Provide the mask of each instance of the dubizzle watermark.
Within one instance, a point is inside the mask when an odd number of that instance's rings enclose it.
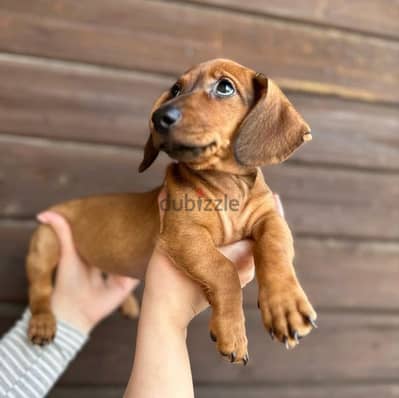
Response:
[[[226,194],[221,198],[207,198],[201,189],[197,189],[196,192],[198,197],[194,199],[186,194],[181,198],[177,199],[168,197],[161,200],[160,205],[161,210],[166,211],[238,211],[240,206],[239,200],[235,199],[230,199]]]

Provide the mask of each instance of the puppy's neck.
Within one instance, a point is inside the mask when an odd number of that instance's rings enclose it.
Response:
[[[212,158],[206,162],[185,164],[185,166],[189,168],[194,171],[200,171],[205,173],[210,172],[219,172],[222,174],[230,174],[240,176],[247,176],[256,174],[257,167],[245,167],[240,165],[235,161],[233,156],[229,152],[229,154],[222,156],[216,156]]]
[[[176,180],[180,182],[181,185],[188,185],[195,186],[196,189],[203,189],[211,191],[214,195],[223,194],[229,194],[238,190],[245,196],[252,189],[259,177],[259,172],[262,176],[261,170],[254,168],[246,173],[234,173],[217,170],[197,170],[193,169],[184,163],[179,163],[171,164],[170,169]]]

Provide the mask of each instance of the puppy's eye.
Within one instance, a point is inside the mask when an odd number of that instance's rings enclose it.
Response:
[[[174,97],[178,96],[181,92],[181,86],[177,83],[175,84],[174,84],[170,90],[170,92],[172,96],[173,97]]]
[[[216,85],[215,90],[215,94],[220,97],[227,97],[231,96],[235,94],[235,88],[232,82],[226,78],[222,78]]]

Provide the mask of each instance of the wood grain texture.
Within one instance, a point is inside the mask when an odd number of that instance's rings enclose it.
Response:
[[[27,222],[1,221],[0,225],[0,251],[1,255],[0,272],[0,281],[1,287],[0,292],[0,302],[27,302],[28,287],[27,286],[27,278],[25,268],[25,257],[27,253],[30,237],[35,225],[35,222]]]
[[[280,193],[285,207],[287,220],[296,233],[345,238],[389,239],[396,240],[399,236],[399,209],[397,205],[399,192],[399,176],[395,174],[384,174],[322,168],[293,166],[286,164],[265,170],[265,177],[267,182],[274,191]]]
[[[1,136],[0,141],[0,152],[3,154],[0,159],[0,215],[10,217],[29,217],[52,204],[69,199],[98,193],[148,190],[160,184],[163,179],[165,166],[170,161],[163,155],[146,173],[138,174],[137,168],[142,156],[141,151],[102,146],[80,145],[53,142],[41,139],[22,139],[11,136]],[[399,239],[399,209],[397,205],[399,198],[399,175],[392,174],[352,171],[285,164],[265,169],[266,181],[273,190],[280,193],[287,209],[287,218],[295,233],[316,235],[363,238]]]
[[[371,386],[367,385],[363,386],[355,385],[343,385],[303,386],[286,386],[282,387],[262,386],[248,386],[239,387],[235,386],[225,387],[198,387],[198,398],[223,398],[227,397],[232,398],[303,398],[373,398],[377,397],[394,398],[399,396],[399,385],[395,384],[385,384],[377,386],[373,385]]]
[[[348,241],[337,241],[332,239],[324,240],[301,238],[295,240],[296,253],[295,268],[302,285],[316,308],[353,311],[354,310],[380,310],[385,311],[390,310],[394,311],[398,309],[399,295],[396,282],[399,277],[399,248],[397,244]],[[247,306],[256,306],[257,298],[257,285],[254,281],[245,290],[244,301]]]
[[[399,347],[398,343],[399,217],[399,70],[399,3],[395,0],[305,0],[297,3],[292,0],[177,0],[173,1],[151,0],[85,1],[61,0],[0,0],[0,291],[0,337],[22,312],[27,292],[24,261],[35,213],[51,204],[84,195],[116,191],[144,191],[161,183],[168,160],[164,155],[145,173],[139,176],[137,169],[148,132],[148,115],[153,101],[180,73],[195,63],[219,56],[230,57],[275,79],[312,127],[313,142],[297,152],[288,164],[264,169],[270,187],[281,194],[289,222],[296,234],[296,269],[302,283],[319,313],[319,327],[292,352],[271,341],[263,328],[256,305],[257,288],[254,282],[244,290],[251,362],[247,368],[230,366],[218,357],[208,333],[209,312],[196,319],[189,329],[189,344],[198,398],[240,397],[305,398],[399,398]],[[106,398],[121,396],[132,366],[137,324],[115,315],[100,325],[50,397]]]
[[[90,194],[129,191],[142,191],[152,189],[161,183],[167,162],[165,158],[158,160],[150,170],[143,174],[138,174],[137,169],[142,157],[142,152],[136,150],[101,146],[94,148],[88,145],[77,145],[73,143],[60,143],[39,139],[20,140],[16,143],[13,137],[9,138],[2,137],[1,141],[0,176],[0,213],[7,216],[27,217],[32,215],[54,203]]]
[[[14,77],[10,79],[0,79],[0,132],[18,135],[34,136],[117,145],[143,146],[148,134],[148,121],[151,105],[164,89],[170,86],[173,80],[142,73],[110,71],[104,68],[71,65],[30,59],[25,57],[0,55],[0,75]],[[399,170],[399,113],[396,108],[288,92],[289,98],[311,126],[314,138],[311,144],[305,146],[295,154],[294,159],[306,162],[381,170]]]
[[[246,12],[252,12],[302,21],[308,23],[315,23],[368,33],[391,37],[399,38],[399,26],[398,22],[399,14],[399,3],[395,0],[354,0],[350,1],[340,0],[307,0],[299,2],[292,0],[271,0],[267,1],[259,0],[250,0],[246,1],[236,0],[189,0],[195,3],[221,6]]]
[[[312,301],[317,308],[333,310],[396,310],[399,299],[399,292],[397,288],[397,282],[399,278],[399,249],[398,245],[388,243],[352,242],[319,239],[297,238],[295,242],[296,250],[296,269],[301,282]],[[0,226],[0,251],[2,259],[0,267],[0,280],[4,282],[0,291],[0,302],[26,302],[27,289],[24,263],[28,242],[35,223],[28,221],[1,221]],[[256,282],[252,282],[244,291],[244,302],[247,307],[256,307],[257,295],[257,287]]]
[[[262,327],[258,311],[246,311],[246,320],[249,343],[250,363],[247,368],[228,368],[223,360],[218,360],[217,354],[212,351],[214,347],[206,334],[208,318],[204,316],[205,320],[200,319],[194,324],[189,337],[190,350],[193,360],[193,374],[195,380],[214,382],[228,381],[233,383],[237,379],[240,383],[251,382],[275,383],[285,385],[292,383],[336,383],[339,379],[342,383],[355,381],[375,384],[379,380],[396,380],[396,370],[398,354],[397,336],[399,324],[399,316],[392,316],[365,314],[331,314],[319,313],[319,327],[294,350],[288,352],[279,344],[274,343]]]
[[[382,397],[387,398],[395,398],[399,397],[399,384],[385,384],[377,386],[341,385],[329,386],[274,386],[260,385],[240,386],[232,385],[222,386],[197,384],[195,387],[195,393],[197,398],[270,398],[368,398]],[[123,396],[124,386],[111,388],[107,387],[57,387],[50,393],[49,398],[69,398],[72,396],[76,398],[111,398]]]
[[[68,65],[55,61],[32,60],[27,57],[0,55],[0,76],[12,76],[12,79],[0,79],[0,116],[2,123],[0,128],[2,132],[20,135],[42,136],[47,138],[136,146],[143,145],[148,135],[148,118],[152,103],[172,82],[172,80],[142,73],[114,71],[91,66]]]
[[[399,47],[397,43],[293,24],[234,13],[182,4],[152,1],[133,1],[123,0],[116,2],[102,1],[77,3],[65,0],[43,0],[38,2],[2,0],[0,18],[0,50],[16,53],[33,55],[174,74],[179,74],[190,66],[204,60],[221,56],[231,58],[272,76],[284,86],[306,91],[333,94],[370,101],[399,102],[399,79],[397,65],[399,57]]]
[[[325,383],[333,385],[339,380],[343,384],[356,382],[377,385],[384,382],[397,380],[399,349],[397,342],[399,327],[399,317],[393,315],[363,314],[337,314],[319,313],[319,328],[313,334],[302,341],[299,347],[292,351],[287,352],[281,344],[272,342],[260,322],[258,311],[247,309],[246,314],[250,356],[250,362],[246,368],[231,365],[222,360],[216,352],[207,330],[209,314],[205,313],[190,326],[188,342],[192,363],[194,380],[198,383],[228,383],[232,385],[256,383],[271,383],[279,385]],[[70,385],[96,385],[100,380],[102,385],[124,384],[129,377],[134,348],[136,323],[116,316],[106,321],[95,330],[89,343],[69,369],[61,382]],[[0,317],[0,333],[5,332],[15,318],[15,317]]]

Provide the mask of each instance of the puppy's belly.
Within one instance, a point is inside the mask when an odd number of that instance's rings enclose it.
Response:
[[[89,197],[60,204],[50,209],[56,211],[65,216],[70,223],[75,244],[79,253],[85,262],[99,268],[104,272],[124,275],[142,279],[144,275],[146,267],[159,232],[159,216],[157,200],[159,189],[146,193],[137,193],[115,194]]]

